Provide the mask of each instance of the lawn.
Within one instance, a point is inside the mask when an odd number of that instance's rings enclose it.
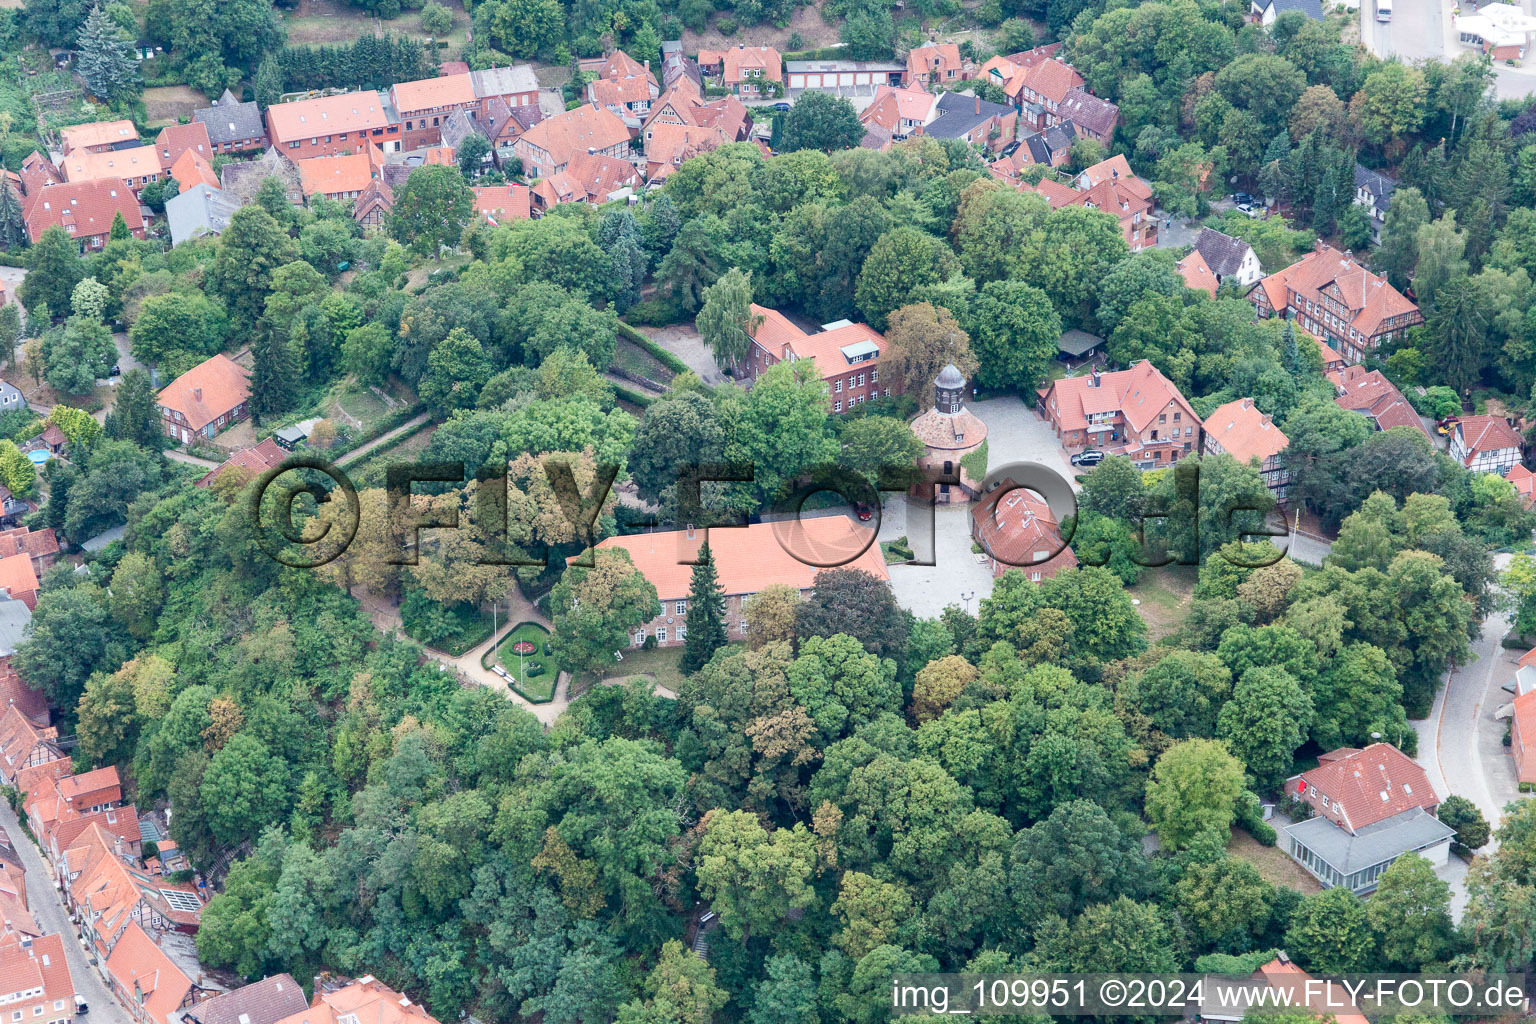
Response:
[[[1267,847],[1260,844],[1245,831],[1234,828],[1227,846],[1227,853],[1251,863],[1265,880],[1277,886],[1284,886],[1304,894],[1321,891],[1321,884],[1277,846]]]
[[[547,702],[553,698],[559,669],[552,657],[544,654],[544,646],[550,634],[543,626],[532,622],[521,622],[504,634],[497,645],[482,656],[482,667],[489,669],[497,661],[509,674],[508,682],[512,689],[530,701],[537,703]],[[525,655],[519,655],[513,646],[521,642],[531,643],[534,649]],[[545,670],[535,675],[525,673],[540,666]]]
[[[371,438],[380,433],[379,426],[387,417],[397,414],[416,403],[416,397],[405,385],[393,379],[383,388],[374,389],[349,378],[333,389],[321,401],[319,411],[321,415],[330,420],[340,429],[344,428],[358,438]]]
[[[642,348],[627,339],[620,338],[611,365],[616,369],[620,369],[663,385],[669,384],[675,378],[675,373]]]
[[[682,645],[646,650],[623,651],[623,660],[604,670],[602,679],[624,678],[637,675],[646,677],[675,694],[683,683],[684,677],[679,668],[679,662],[686,648]]]
[[[426,43],[430,35],[421,28],[419,10],[410,10],[391,20],[378,20],[360,9],[336,0],[305,0],[298,13],[283,15],[283,21],[290,45],[351,43],[361,34],[390,35],[413,38]],[[449,43],[451,49],[464,42],[471,22],[460,0],[439,0],[453,15],[453,24],[448,33],[438,38]]]
[[[1150,638],[1155,641],[1163,638],[1179,629],[1188,613],[1195,576],[1195,566],[1169,566],[1145,569],[1136,584],[1126,588],[1132,599],[1139,601],[1138,610],[1147,624]]]
[[[421,430],[395,445],[382,448],[367,455],[362,462],[354,466],[349,465],[346,471],[358,489],[385,486],[386,471],[389,466],[411,461],[416,456],[420,454],[430,441],[434,430],[428,429]]]
[[[174,123],[182,116],[190,117],[193,111],[208,106],[207,100],[202,93],[185,85],[147,87],[142,94],[149,124],[156,125]]]
[[[419,642],[455,657],[461,656],[490,638],[494,623],[490,613],[469,605],[460,605],[447,608],[439,607],[432,609],[432,614],[418,619],[409,614],[409,606],[402,613],[402,627],[406,635]]]

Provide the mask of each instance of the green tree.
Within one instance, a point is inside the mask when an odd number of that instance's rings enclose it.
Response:
[[[1309,971],[1332,974],[1366,970],[1372,963],[1374,942],[1364,905],[1349,888],[1336,887],[1306,895],[1294,913],[1285,936],[1285,948],[1296,962]]]
[[[127,655],[110,618],[105,592],[93,584],[86,583],[58,590],[45,590],[39,598],[27,636],[17,647],[13,664],[30,686],[43,692],[55,707],[76,707],[91,671],[114,671]]]
[[[808,149],[830,151],[857,147],[864,136],[864,128],[853,105],[846,99],[826,93],[812,91],[801,96],[791,109],[785,121],[783,133],[783,152]]]
[[[1456,842],[1467,850],[1476,850],[1486,845],[1490,837],[1489,825],[1476,805],[1464,796],[1452,795],[1445,797],[1437,811],[1437,817],[1444,823],[1457,831]]]
[[[283,758],[272,753],[264,742],[244,732],[235,735],[212,756],[200,787],[200,793],[213,837],[223,843],[233,843],[252,838],[265,823],[285,818],[291,802],[290,770]]]
[[[949,310],[923,302],[901,307],[890,314],[885,334],[887,345],[884,360],[887,374],[895,377],[907,395],[924,395],[930,392],[934,381],[947,364],[954,364],[968,380],[976,373],[979,362],[970,345],[970,339]]]
[[[451,12],[441,4],[433,0],[429,0],[418,13],[422,29],[433,36],[444,36],[452,29],[453,19]]]
[[[791,954],[781,954],[767,958],[763,979],[757,983],[748,1020],[749,1024],[821,1024],[817,1005],[817,990],[815,972],[811,965]]]
[[[62,328],[50,331],[44,336],[42,353],[46,368],[45,377],[50,386],[59,391],[77,395],[87,394],[93,390],[98,379],[104,379],[117,358],[117,352],[109,330],[101,320],[72,316]]]
[[[806,909],[817,899],[811,883],[817,868],[815,837],[801,822],[788,829],[765,830],[753,813],[740,810],[729,812],[714,810],[705,816],[696,869],[702,895],[719,915],[722,929],[740,940],[753,933],[767,931],[785,919],[792,909]]]
[[[263,57],[257,68],[252,84],[252,96],[263,109],[279,101],[284,90],[284,77],[280,61],[275,53],[269,53]]]
[[[23,209],[9,178],[5,177],[0,183],[0,247],[8,251],[18,251],[26,247],[30,242]]]
[[[104,6],[97,4],[82,25],[77,41],[76,69],[93,94],[114,103],[136,92],[141,82],[137,60],[133,50],[133,39],[109,17]]]
[[[164,598],[164,592],[161,575],[152,559],[139,552],[127,552],[113,572],[110,592],[112,615],[131,634],[141,640],[147,639],[153,632]]]
[[[390,217],[390,234],[421,256],[435,255],[441,247],[450,247],[457,244],[473,211],[473,194],[456,168],[436,165],[415,168],[398,191]]]
[[[463,177],[468,180],[478,177],[484,167],[484,159],[491,151],[490,141],[476,130],[463,139],[457,151],[458,166]]]
[[[828,637],[841,633],[855,638],[865,650],[879,657],[899,658],[904,650],[908,631],[905,616],[888,587],[882,585],[867,572],[850,568],[821,569],[816,575],[813,592],[797,607],[796,630],[801,637]]]
[[[750,276],[733,267],[703,291],[703,301],[696,320],[696,327],[702,340],[711,350],[718,366],[736,366],[747,354],[753,337],[764,318],[752,310],[752,288]]]
[[[279,415],[291,409],[297,400],[300,377],[299,360],[285,334],[277,330],[260,330],[252,347],[253,368],[250,380],[250,402],[252,411],[258,423],[262,417]]]
[[[55,225],[45,230],[27,253],[28,273],[18,291],[18,298],[29,312],[34,314],[44,305],[51,311],[69,310],[73,289],[86,273],[84,265],[79,255],[79,244],[61,227]]]
[[[156,396],[148,373],[135,367],[122,375],[116,389],[116,401],[106,418],[104,432],[108,438],[130,441],[142,448],[157,452],[164,444],[164,435],[160,421]]]
[[[837,460],[840,465],[863,475],[876,486],[883,472],[913,470],[916,460],[927,451],[906,422],[886,416],[871,415],[856,418],[843,424],[838,436],[839,450]]]
[[[1056,356],[1062,323],[1047,295],[1042,291],[1021,281],[990,281],[981,288],[972,302],[965,323],[978,364],[978,381],[989,388],[1006,388],[1026,391],[1033,388],[1046,377]]]
[[[491,374],[491,367],[480,341],[463,328],[455,327],[432,351],[428,357],[427,370],[419,385],[419,392],[423,400],[443,416],[457,409],[472,408]]]
[[[622,1024],[709,1024],[716,1013],[729,1002],[729,993],[715,983],[715,970],[674,939],[663,943],[658,963],[646,979],[645,988],[648,998],[643,1002],[633,1001],[620,1007],[616,1020]]]
[[[1291,673],[1279,667],[1252,667],[1242,673],[1234,689],[1233,699],[1222,710],[1218,719],[1218,734],[1263,787],[1277,785],[1291,768],[1295,750],[1305,741],[1312,714],[1312,702]]]
[[[1366,920],[1375,935],[1378,950],[1385,966],[1393,970],[1416,971],[1441,960],[1453,944],[1454,928],[1450,914],[1450,890],[1448,884],[1436,876],[1433,866],[1421,856],[1410,853],[1397,858],[1380,877],[1376,890],[1366,905]]]
[[[1177,743],[1164,752],[1155,765],[1147,785],[1146,804],[1147,814],[1164,845],[1174,848],[1183,848],[1205,832],[1215,832],[1225,839],[1244,791],[1244,768],[1222,741],[1191,739]]]
[[[274,270],[301,258],[297,244],[261,205],[248,205],[237,211],[231,218],[229,226],[220,237],[214,260],[208,269],[206,278],[209,289],[222,298],[232,320],[247,331],[253,328],[264,310]]]
[[[655,588],[635,567],[623,550],[595,550],[593,567],[570,566],[550,594],[550,609],[555,628],[551,644],[560,663],[571,671],[590,670],[612,662],[614,654],[629,646],[634,629],[663,613]]]
[[[708,662],[728,641],[725,623],[725,597],[717,581],[717,576],[707,539],[698,552],[697,561],[693,568],[686,614],[686,647],[678,668],[686,675],[691,675]]]
[[[881,236],[871,249],[858,276],[855,297],[856,304],[872,326],[883,330],[890,312],[907,304],[919,289],[948,281],[959,269],[959,263],[950,249],[942,241],[911,227],[898,227]]]

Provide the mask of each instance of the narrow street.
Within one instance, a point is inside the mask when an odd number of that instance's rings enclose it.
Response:
[[[60,893],[52,883],[52,874],[38,848],[21,828],[15,813],[6,801],[0,799],[0,824],[25,867],[28,904],[33,917],[45,932],[61,934],[75,991],[89,1004],[88,1016],[81,1019],[98,1024],[132,1024],[131,1018],[112,996],[101,976],[88,962],[77,931],[69,918]]]

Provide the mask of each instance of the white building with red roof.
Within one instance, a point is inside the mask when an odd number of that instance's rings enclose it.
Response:
[[[1125,370],[1058,379],[1037,393],[1037,412],[1050,423],[1065,449],[1080,449],[1092,446],[1113,454],[1124,454],[1144,469],[1169,466],[1194,450],[1202,423],[1180,391],[1149,361],[1144,360]]]
[[[897,87],[885,85],[877,88],[874,101],[860,114],[860,121],[867,126],[874,124],[886,130],[895,142],[922,133],[924,128],[935,121],[939,115],[938,96],[915,87]]]
[[[758,322],[751,328],[752,340],[743,366],[752,381],[780,361],[812,360],[826,385],[834,413],[842,413],[873,399],[891,395],[893,385],[900,394],[899,382],[888,375],[883,382],[880,376],[880,361],[885,349],[885,337],[868,325],[844,320],[823,325],[820,331],[808,334],[778,311],[754,304],[750,307]]]
[[[637,128],[646,117],[653,102],[660,96],[661,88],[656,76],[651,72],[649,59],[642,64],[619,49],[610,54],[586,87],[586,100],[593,105],[605,108],[620,117],[632,128]]]
[[[1503,474],[1521,462],[1523,439],[1503,417],[1490,415],[1470,415],[1462,418],[1457,424],[1450,440],[1449,454],[1471,472]]]
[[[1320,242],[1318,248],[1287,268],[1263,278],[1248,296],[1260,317],[1293,316],[1301,327],[1327,342],[1354,363],[1394,340],[1407,328],[1425,322],[1416,304],[1390,285],[1384,278],[1371,273],[1347,252],[1342,254]]]
[[[1374,890],[1380,876],[1397,857],[1412,851],[1441,866],[1447,862],[1454,831],[1434,816],[1441,799],[1430,784],[1423,769],[1394,746],[1376,742],[1361,750],[1343,749],[1321,757],[1319,767],[1288,779],[1284,791],[1308,807],[1315,816],[1286,827],[1284,843],[1288,853],[1327,887],[1346,887],[1360,895]]]
[[[1270,416],[1259,411],[1251,398],[1243,398],[1220,406],[1208,414],[1203,423],[1202,455],[1229,454],[1241,464],[1257,463],[1264,482],[1277,499],[1283,499],[1290,476],[1280,456],[1288,446],[1288,438],[1272,421]]]
[[[741,638],[748,630],[742,605],[769,585],[786,585],[806,595],[813,590],[816,574],[828,567],[863,570],[883,582],[889,579],[883,555],[870,527],[842,515],[810,517],[790,521],[757,523],[745,527],[662,531],[611,537],[595,545],[598,551],[622,550],[655,588],[663,606],[662,614],[632,631],[632,646],[642,646],[650,636],[662,647],[685,643],[687,609],[694,561],[707,535],[718,583],[725,596],[725,615],[728,635]]]
[[[9,1021],[24,1021],[28,1024],[69,1024],[75,1013],[75,986],[68,967],[63,936],[58,933],[27,938],[11,932],[0,941],[0,1006],[10,1013]]]
[[[566,169],[573,160],[582,155],[600,155],[622,159],[627,157],[632,131],[621,118],[605,108],[587,105],[541,121],[521,134],[514,145],[514,152],[523,162],[526,174],[531,178],[548,177]]]

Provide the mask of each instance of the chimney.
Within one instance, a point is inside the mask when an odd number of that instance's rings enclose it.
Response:
[[[202,388],[199,386],[192,388],[192,396],[195,401],[202,401]]]
[[[975,113],[979,115],[981,112],[981,100],[978,94],[975,98]]]
[[[1099,371],[1096,367],[1092,372],[1091,383],[1091,387],[1098,388],[1101,386],[1101,376]]]

